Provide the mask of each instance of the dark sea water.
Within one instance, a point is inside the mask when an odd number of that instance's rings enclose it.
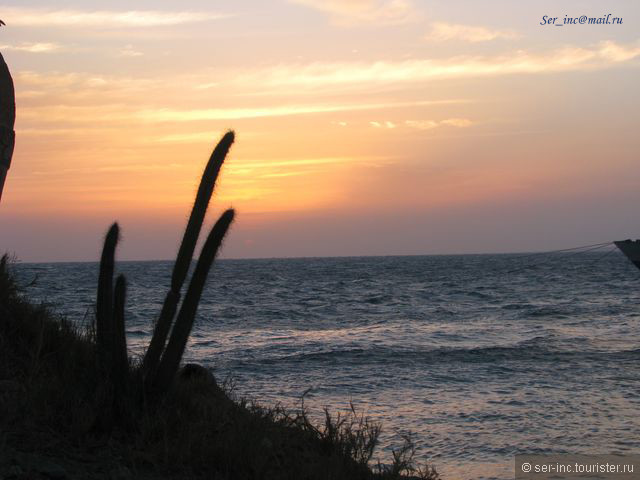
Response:
[[[390,448],[401,446],[403,434],[410,433],[418,446],[417,458],[431,460],[445,478],[513,478],[513,456],[517,453],[636,453],[640,452],[640,272],[617,251],[600,250],[593,253],[542,255],[485,255],[237,260],[220,260],[212,271],[187,353],[187,359],[210,366],[219,380],[232,375],[239,394],[253,397],[265,404],[299,405],[300,396],[310,388],[304,403],[319,415],[324,405],[333,411],[348,409],[348,402],[383,423],[382,444],[376,455],[388,462]],[[37,282],[26,293],[52,305],[72,319],[81,322],[94,303],[97,272],[96,263],[18,264],[19,275],[25,283],[37,275]],[[131,353],[140,355],[149,340],[153,317],[157,315],[170,278],[171,262],[120,262],[117,268],[129,278],[128,331]]]

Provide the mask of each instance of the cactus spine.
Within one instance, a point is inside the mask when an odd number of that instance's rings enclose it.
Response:
[[[234,131],[229,131],[222,138],[212,153],[201,180],[196,197],[178,253],[173,271],[170,289],[165,298],[161,312],[155,327],[151,341],[143,361],[143,373],[146,380],[152,382],[158,367],[177,308],[182,287],[192,260],[195,247],[215,184],[223,162],[234,140]]]

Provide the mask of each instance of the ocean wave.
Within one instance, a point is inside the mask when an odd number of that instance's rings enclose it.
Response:
[[[388,347],[352,348],[339,348],[310,352],[299,352],[281,356],[272,351],[267,358],[257,355],[260,363],[274,364],[287,363],[313,364],[354,363],[372,364],[377,363],[420,363],[425,364],[458,362],[463,363],[496,363],[510,361],[546,361],[553,362],[587,360],[640,360],[640,349],[611,351],[558,349],[549,346],[547,337],[537,337],[511,346],[460,347],[462,348],[439,347],[420,349],[400,349]]]

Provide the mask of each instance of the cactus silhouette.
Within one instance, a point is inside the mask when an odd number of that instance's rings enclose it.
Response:
[[[128,360],[125,327],[126,280],[124,275],[120,274],[115,282],[113,309],[113,333],[112,356],[112,372],[115,379],[120,382],[120,387],[126,386],[126,378],[128,375]]]
[[[16,112],[15,103],[15,93],[13,81],[7,65],[4,60],[2,54],[0,54],[0,202],[2,198],[2,193],[6,176],[10,167],[15,143],[15,133],[14,128]]]
[[[124,388],[128,374],[128,360],[124,322],[124,310],[126,290],[126,282],[123,275],[118,276],[114,290],[113,283],[113,278],[115,266],[115,251],[119,237],[119,225],[115,222],[106,234],[100,265],[96,306],[96,341],[98,346],[99,360],[117,389]]]
[[[153,385],[163,391],[168,387],[176,373],[188,339],[191,331],[204,285],[210,269],[222,242],[233,220],[235,213],[233,209],[229,209],[222,214],[212,229],[203,247],[179,313],[172,331],[171,337],[163,355]]]
[[[115,263],[114,259],[115,251],[119,236],[119,227],[117,223],[114,223],[107,232],[103,248],[100,265],[96,306],[96,340],[100,351],[109,362],[108,357],[112,356],[113,332],[113,278]]]
[[[212,193],[221,167],[234,140],[234,131],[229,131],[222,138],[212,153],[203,174],[192,210],[174,266],[170,289],[167,294],[148,349],[143,360],[143,373],[146,378],[152,380],[158,367],[161,355],[166,343],[167,336],[170,330],[180,297],[180,292],[192,260],[195,247]]]
[[[226,210],[214,225],[204,244],[175,323],[172,327],[180,298],[180,292],[187,275],[209,202],[222,165],[234,140],[234,131],[229,131],[222,138],[213,151],[203,174],[173,270],[170,289],[166,296],[147,351],[142,364],[143,381],[147,390],[162,392],[169,388],[177,371],[194,322],[202,292],[211,267],[224,238],[236,214],[233,209]],[[113,283],[115,250],[119,235],[119,227],[115,222],[106,234],[100,266],[96,310],[96,339],[100,356],[107,365],[116,391],[126,387],[128,375],[128,361],[125,330],[125,312],[126,281],[123,275],[118,276],[114,292]],[[172,331],[168,343],[166,338]]]

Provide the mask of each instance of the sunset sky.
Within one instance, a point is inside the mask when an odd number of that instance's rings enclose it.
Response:
[[[203,1],[64,1],[4,1],[1,10],[0,49],[12,73],[17,93],[16,149],[0,206],[0,247],[24,261],[97,260],[102,236],[112,221],[119,220],[123,235],[119,259],[168,259],[175,254],[202,170],[216,141],[227,128],[238,135],[224,169],[208,218],[233,205],[239,213],[223,252],[227,258],[302,256],[471,253],[547,250],[640,236],[640,93],[640,3],[629,1],[514,1],[341,0]],[[600,17],[609,13],[624,20],[616,25],[539,25],[543,17]]]

